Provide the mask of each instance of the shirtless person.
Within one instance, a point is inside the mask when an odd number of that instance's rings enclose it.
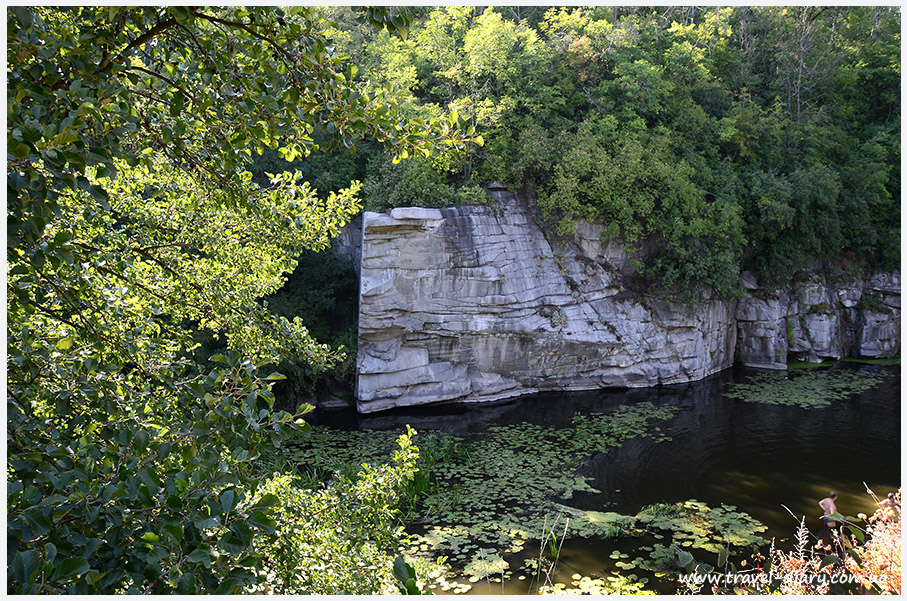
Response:
[[[824,516],[821,518],[828,528],[835,528],[837,524],[832,520],[826,517],[837,512],[835,501],[837,497],[837,492],[831,491],[827,497],[821,500],[818,504],[824,511]]]
[[[881,510],[881,515],[882,519],[889,520],[897,517],[900,508],[894,493],[889,493],[886,499],[878,503]]]
[[[879,503],[879,506],[883,509],[888,509],[893,508],[897,506],[897,502],[896,502],[894,493],[888,493],[887,498]]]

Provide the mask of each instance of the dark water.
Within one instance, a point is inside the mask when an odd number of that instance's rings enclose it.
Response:
[[[340,428],[398,430],[409,424],[418,429],[437,429],[464,436],[479,435],[486,425],[528,422],[549,426],[569,426],[574,413],[607,412],[620,405],[647,401],[681,408],[676,418],[658,424],[672,440],[658,443],[648,438],[629,439],[612,452],[595,454],[581,470],[603,494],[577,493],[571,504],[580,508],[634,514],[647,504],[697,499],[713,506],[731,503],[769,527],[764,535],[782,542],[792,537],[802,515],[812,531],[820,530],[818,502],[831,490],[838,491],[838,510],[847,515],[874,511],[872,499],[865,493],[864,481],[879,497],[897,489],[901,482],[901,452],[900,367],[840,364],[830,369],[880,372],[886,375],[882,383],[867,391],[837,400],[822,409],[754,403],[723,397],[729,382],[740,381],[755,370],[733,369],[695,383],[644,389],[538,394],[492,405],[463,405],[388,412],[361,416],[352,411],[320,412],[313,421]],[[603,568],[602,559],[616,546],[613,541],[571,541],[564,554],[565,569],[586,573]]]

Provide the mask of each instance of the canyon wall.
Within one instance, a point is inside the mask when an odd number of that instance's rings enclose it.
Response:
[[[738,363],[755,367],[785,368],[788,359],[810,361],[855,356],[874,358],[900,353],[900,282],[898,272],[831,286],[816,280],[788,290],[762,290],[748,273],[741,278],[747,294],[739,301],[712,300],[692,307],[630,292],[623,282],[633,275],[633,265],[619,244],[601,240],[601,226],[580,222],[572,239],[553,246],[535,223],[534,212],[515,195],[497,190],[492,204],[439,209],[395,208],[387,214],[363,213],[360,238],[346,244],[361,253],[357,400],[359,412],[367,413],[397,407],[456,401],[489,401],[545,390],[575,390],[608,387],[639,387],[694,381]]]
[[[357,401],[359,412],[367,413],[397,407],[456,401],[491,401],[543,390],[576,390],[609,387],[639,387],[694,381],[738,363],[753,367],[785,368],[788,360],[818,361],[849,356],[879,358],[900,353],[900,273],[829,285],[816,278],[785,290],[761,290],[751,273],[742,274],[745,295],[740,301],[710,300],[693,307],[631,292],[624,283],[635,269],[619,244],[601,240],[601,226],[580,222],[572,239],[553,246],[535,223],[533,211],[515,195],[499,191],[490,205],[440,208],[395,208],[387,214],[363,213],[360,238],[352,244],[361,256]]]
[[[445,401],[489,401],[542,390],[574,390],[604,387],[640,387],[697,380],[732,365],[736,340],[735,304],[714,300],[694,308],[628,293],[621,280],[632,273],[632,265],[619,247],[599,241],[600,227],[581,223],[574,240],[554,248],[536,225],[532,211],[514,196],[487,206],[461,206],[442,209],[398,208],[387,214],[363,213],[357,395],[360,412]]]
[[[878,274],[866,280],[860,279],[842,280],[831,285],[816,276],[796,284],[789,289],[760,289],[752,277],[745,273],[743,280],[747,293],[737,304],[736,315],[738,327],[738,361],[747,366],[783,369],[789,360],[815,362],[852,357],[874,359],[894,356],[900,354],[900,272]]]

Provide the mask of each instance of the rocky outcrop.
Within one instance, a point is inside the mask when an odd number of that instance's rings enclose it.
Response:
[[[888,357],[900,354],[900,272],[875,275],[871,279],[829,284],[816,277],[799,283],[790,290],[763,290],[754,285],[737,305],[736,316],[738,324],[738,358],[740,363],[753,367],[785,368],[789,359],[813,362],[847,357],[870,358]]]
[[[693,308],[628,293],[621,281],[633,268],[620,246],[601,242],[601,227],[581,223],[574,241],[553,248],[537,226],[530,210],[511,195],[498,193],[503,199],[488,206],[465,206],[440,209],[398,208],[387,214],[363,214],[357,397],[360,412],[445,401],[487,401],[543,390],[572,390],[608,387],[638,387],[698,380],[732,365],[736,339],[735,304],[715,300]]]
[[[740,301],[712,300],[693,308],[630,292],[624,282],[634,274],[634,263],[619,243],[602,237],[602,226],[580,222],[570,241],[553,246],[535,223],[534,212],[501,184],[490,190],[491,204],[438,209],[396,208],[388,214],[364,213],[362,218],[357,401],[360,412],[368,413],[396,407],[455,401],[489,401],[545,390],[575,390],[614,387],[639,387],[694,381],[731,366],[735,360],[744,365],[784,370],[789,359],[813,362],[850,356],[870,358],[888,357],[900,353],[900,272],[832,286],[815,278],[784,290],[763,290],[751,272],[740,275],[746,293]],[[357,241],[350,239],[343,245],[359,253]]]

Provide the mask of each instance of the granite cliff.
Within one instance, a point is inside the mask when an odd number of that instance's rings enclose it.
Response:
[[[866,280],[858,279],[828,284],[817,277],[810,278],[789,289],[760,289],[751,278],[743,277],[747,293],[737,305],[736,316],[738,327],[738,361],[747,366],[784,369],[789,360],[815,362],[852,357],[876,359],[900,354],[900,272],[887,274],[878,274]]]

